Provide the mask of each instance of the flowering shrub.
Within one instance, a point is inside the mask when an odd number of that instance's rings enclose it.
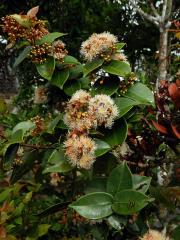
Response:
[[[64,43],[58,39],[65,34],[57,32],[51,33],[47,30],[45,22],[37,19],[38,6],[29,11],[27,15],[15,14],[3,18],[3,30],[8,35],[9,47],[21,46],[22,51],[14,63],[15,68],[26,58],[34,64],[41,78],[45,79],[47,90],[42,84],[35,88],[34,105],[48,104],[48,84],[57,88],[63,100],[59,108],[51,106],[47,115],[40,111],[30,118],[25,117],[12,127],[12,122],[8,117],[4,116],[0,130],[1,144],[1,157],[0,222],[0,239],[23,239],[28,240],[45,239],[118,239],[122,237],[126,239],[164,239],[159,231],[149,230],[149,225],[156,226],[153,221],[160,197],[157,196],[158,182],[158,167],[165,163],[159,160],[158,152],[163,143],[162,139],[155,139],[156,132],[152,128],[151,124],[145,125],[149,121],[149,114],[155,107],[153,92],[146,86],[142,84],[131,70],[130,64],[122,51],[124,43],[119,43],[117,37],[107,32],[91,35],[89,39],[82,43],[80,53],[84,60],[83,63],[68,54]],[[165,190],[176,199],[176,187],[173,186]],[[173,203],[172,209],[176,210],[176,203]],[[151,138],[153,146],[148,148]],[[176,221],[176,214],[172,221]],[[22,114],[21,109],[16,110]],[[175,133],[174,140],[178,137]],[[164,199],[163,193],[160,199]]]

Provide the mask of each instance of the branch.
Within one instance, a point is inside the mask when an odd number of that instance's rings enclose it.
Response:
[[[168,2],[166,12],[165,20],[168,20],[171,14],[172,10],[172,0],[168,0]]]
[[[133,0],[129,0],[132,5],[138,13],[146,19],[154,24],[158,27],[159,27],[159,18],[157,17],[152,16],[144,12],[142,9],[137,6],[137,5]]]
[[[152,11],[156,17],[160,19],[160,16],[157,10],[154,6],[153,2],[151,0],[150,2],[150,6],[152,10]]]
[[[163,2],[162,15],[161,16],[162,22],[164,22],[166,18],[167,6],[167,4],[168,0],[164,0]]]

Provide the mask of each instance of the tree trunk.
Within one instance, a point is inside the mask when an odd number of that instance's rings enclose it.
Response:
[[[167,75],[168,59],[168,32],[166,28],[164,27],[160,27],[160,38],[159,55],[159,80],[165,80],[167,79]]]

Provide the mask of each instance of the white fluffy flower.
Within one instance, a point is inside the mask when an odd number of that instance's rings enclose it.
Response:
[[[93,121],[93,116],[89,116],[88,105],[91,98],[91,97],[89,93],[83,90],[80,90],[75,93],[67,104],[67,106],[64,117],[64,121],[67,126],[71,129],[76,129],[81,131],[81,130],[85,129],[89,129],[92,127]]]
[[[113,100],[110,96],[102,94],[98,95],[97,95],[89,100],[89,112],[93,115],[95,119],[94,124],[96,126],[94,127],[103,125],[108,128],[111,128],[114,122],[114,121],[118,116],[118,109]]]
[[[66,155],[73,166],[77,166],[82,168],[89,169],[91,168],[95,160],[95,152],[96,146],[94,141],[89,137],[85,134],[80,134],[72,133],[70,132],[67,136],[67,140],[64,142],[65,154]]]
[[[82,43],[80,52],[84,59],[88,61],[92,61],[95,58],[100,56],[100,55],[105,53],[109,51],[114,51],[115,47],[115,45],[118,41],[117,37],[112,34],[108,32],[102,32],[104,33],[96,34],[98,33],[93,33],[87,40]]]
[[[168,240],[170,239],[161,233],[155,230],[150,230],[143,236],[144,237],[139,239],[142,240]]]

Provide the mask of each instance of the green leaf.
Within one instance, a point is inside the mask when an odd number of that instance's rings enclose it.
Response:
[[[137,212],[143,208],[150,202],[153,200],[149,198],[149,197],[140,192],[132,190],[126,190],[118,192],[117,193],[114,198],[114,202],[112,206],[114,212],[115,212],[122,215],[131,215]]]
[[[91,62],[87,62],[84,66],[83,68],[84,76],[86,76],[93,71],[101,66],[102,66],[102,65],[104,61],[103,59],[97,59],[93,60]]]
[[[17,152],[19,148],[19,144],[17,143],[13,143],[15,144],[11,144],[7,147],[7,151],[6,149],[4,156],[3,161],[5,165],[10,165],[12,164],[14,159],[15,159]]]
[[[102,67],[102,69],[108,73],[124,77],[131,72],[131,68],[129,64],[126,62],[114,60],[112,60],[109,64]]]
[[[4,98],[0,97],[0,114],[2,114],[6,113],[7,109],[8,110],[6,102]]]
[[[101,94],[111,95],[115,93],[119,87],[120,83],[119,79],[118,78],[114,79],[108,78],[104,78],[103,82],[101,82],[101,79],[98,79],[94,84],[92,88],[92,95]]]
[[[177,226],[173,231],[172,235],[173,239],[174,240],[179,240],[180,232],[180,226]]]
[[[106,181],[107,179],[103,177],[98,177],[94,178],[94,179],[90,181],[88,180],[87,186],[85,190],[86,195],[87,194],[95,192],[105,192],[106,190]]]
[[[138,105],[139,105],[139,102],[137,102],[129,98],[121,97],[119,98],[115,98],[114,100],[116,105],[117,105],[119,112],[119,117],[122,117],[123,116],[133,108],[133,106]]]
[[[6,200],[10,197],[10,193],[11,193],[13,189],[9,188],[6,189],[0,193],[0,203],[2,203],[6,201],[8,201]]]
[[[131,189],[133,186],[132,179],[132,175],[129,168],[125,162],[122,163],[122,164],[118,166],[114,169],[113,170],[110,175],[107,182],[107,192],[111,193],[110,194],[114,195],[118,192],[123,191],[121,190]]]
[[[24,135],[27,131],[28,131],[34,128],[35,126],[35,124],[33,122],[29,121],[24,121],[19,123],[13,128],[12,133],[14,133],[18,130],[22,130]]]
[[[53,133],[54,130],[57,125],[62,118],[62,116],[60,113],[56,118],[51,121],[48,126],[48,133]]]
[[[62,203],[58,203],[51,206],[41,212],[37,214],[36,215],[40,217],[45,217],[52,214],[59,212],[57,211],[61,211],[66,208],[68,207],[66,206],[68,206],[70,202],[64,202]]]
[[[26,16],[18,14],[12,14],[14,15],[9,15],[21,25],[27,28],[29,28],[32,24],[31,19]]]
[[[117,43],[116,46],[117,49],[120,50],[127,44],[125,43]]]
[[[55,71],[50,82],[51,84],[56,86],[60,88],[61,89],[63,89],[63,87],[65,83],[68,79],[69,75],[69,69],[65,69],[61,71]]]
[[[109,144],[99,139],[94,139],[96,144],[96,148],[95,153],[96,157],[98,157],[104,154],[110,150],[111,148]]]
[[[23,141],[24,133],[22,129],[20,129],[18,130],[12,134],[9,140],[9,141],[11,144],[18,143],[22,142]]]
[[[146,192],[149,188],[151,180],[151,177],[142,176],[135,174],[133,174],[132,177],[133,185],[133,189],[139,191],[143,193],[147,193]]]
[[[128,128],[126,121],[122,118],[122,119],[117,120],[113,126],[112,129],[106,129],[103,131],[104,137],[103,135],[103,140],[104,140],[112,147],[117,146],[115,145],[120,145],[126,140]]]
[[[95,193],[91,193],[84,196],[76,200],[77,201],[73,203],[69,206],[72,208],[76,211],[82,216],[86,218],[93,219],[100,219],[108,216],[112,214],[112,211],[111,206],[113,201],[113,197],[109,194],[104,192],[97,192]]]
[[[63,62],[65,64],[80,64],[80,62],[75,58],[72,56],[68,55],[64,57]]]
[[[59,151],[55,149],[50,156],[48,160],[48,163],[52,165],[46,167],[43,172],[43,174],[53,172],[67,172],[71,170],[72,170],[73,167],[69,164],[66,158],[65,158],[63,150],[61,148]]]
[[[18,66],[28,55],[30,52],[32,48],[32,46],[27,46],[19,55],[16,59],[14,64],[13,67],[14,68]]]
[[[153,93],[148,87],[141,83],[137,83],[135,84],[129,88],[127,92],[127,93],[123,96],[128,97],[142,104],[150,104],[154,106],[154,97]]]
[[[68,96],[72,96],[76,91],[81,89],[81,85],[79,81],[73,80],[66,82],[63,89],[64,91]]]
[[[46,43],[50,43],[50,45],[53,41],[54,43],[54,40],[62,36],[66,35],[68,35],[63,33],[57,32],[52,32],[54,33],[50,33],[44,36],[39,40],[36,41],[36,44],[39,45]]]
[[[112,215],[108,217],[107,220],[110,225],[115,229],[119,231],[121,231],[123,228],[123,224],[124,226],[127,222],[127,221],[126,217],[122,216],[124,217],[120,216]]]
[[[46,234],[51,226],[52,225],[46,224],[42,224],[38,225],[38,237],[40,237]]]
[[[76,79],[77,81],[77,78],[82,77],[83,73],[83,68],[82,64],[78,64],[78,65],[73,66],[75,67],[70,67],[69,70],[69,79],[75,80]]]
[[[44,78],[48,80],[51,80],[55,67],[55,59],[53,57],[49,57],[46,62],[45,62],[41,64],[40,63],[36,64],[36,67],[39,74]]]

